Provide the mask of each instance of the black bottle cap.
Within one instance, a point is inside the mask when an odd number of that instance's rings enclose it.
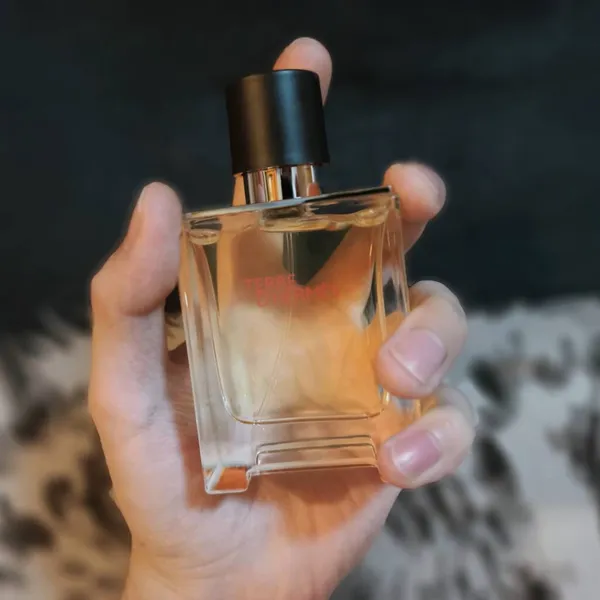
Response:
[[[248,76],[228,86],[226,94],[232,168],[234,174],[273,167],[292,166],[306,164],[325,164],[329,162],[329,156],[319,78],[316,73],[305,70],[280,70],[267,73]]]

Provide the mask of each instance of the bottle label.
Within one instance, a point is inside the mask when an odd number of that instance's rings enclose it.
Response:
[[[261,307],[274,306],[286,306],[314,302],[322,302],[333,301],[338,298],[340,294],[337,286],[326,282],[322,282],[313,286],[309,285],[303,286],[296,283],[294,274],[283,275],[251,278],[244,279],[245,288],[257,305]]]

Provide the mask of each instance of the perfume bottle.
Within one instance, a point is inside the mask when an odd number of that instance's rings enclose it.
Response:
[[[184,214],[179,288],[206,492],[212,494],[244,492],[253,476],[297,470],[376,466],[379,444],[417,418],[423,410],[422,402],[397,400],[379,385],[376,370],[376,354],[388,335],[394,331],[409,308],[400,224],[400,201],[387,186],[343,192],[322,193],[316,170],[330,161],[318,75],[310,71],[284,70],[245,77],[227,88],[226,96],[233,176],[243,200],[232,207]]]

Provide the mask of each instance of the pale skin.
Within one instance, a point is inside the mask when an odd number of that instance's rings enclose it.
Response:
[[[157,182],[143,189],[124,241],[92,280],[93,337],[92,372],[89,394],[90,411],[99,432],[113,482],[115,498],[132,532],[132,553],[124,598],[128,600],[232,600],[325,600],[340,581],[364,555],[401,489],[413,488],[438,480],[456,469],[470,448],[475,427],[468,404],[457,391],[442,386],[443,378],[461,350],[466,334],[465,316],[457,298],[442,285],[423,281],[411,288],[412,311],[382,347],[376,359],[379,381],[394,395],[405,398],[426,398],[435,393],[441,405],[399,434],[390,437],[380,450],[379,468],[387,483],[383,483],[374,469],[355,469],[257,478],[246,494],[215,497],[204,493],[198,447],[190,406],[189,376],[184,347],[169,355],[166,349],[163,303],[176,284],[180,257],[181,204],[174,191]],[[383,178],[401,197],[404,220],[402,225],[406,251],[417,241],[428,223],[441,210],[446,196],[442,180],[429,168],[413,163],[392,165]],[[285,49],[274,67],[309,69],[319,73],[325,100],[331,77],[331,62],[327,51],[314,40],[300,39]]]

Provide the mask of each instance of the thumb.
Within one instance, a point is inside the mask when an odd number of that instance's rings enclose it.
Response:
[[[165,368],[166,347],[163,307],[166,298],[176,284],[179,260],[179,239],[181,223],[181,205],[175,193],[165,185],[154,183],[144,188],[135,207],[125,239],[93,279],[91,287],[92,321],[92,364],[89,394],[89,409],[99,433],[110,468],[117,460],[119,468],[126,466],[127,458],[122,451],[132,439],[139,439],[142,432],[149,435],[149,442],[158,435],[164,438],[165,432],[163,418],[168,409]]]

